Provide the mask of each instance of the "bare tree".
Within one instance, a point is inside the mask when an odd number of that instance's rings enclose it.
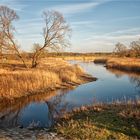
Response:
[[[127,51],[127,47],[123,44],[119,42],[119,44],[118,42],[115,46],[114,52],[120,55],[121,56],[125,56],[125,55]]]
[[[27,66],[21,54],[20,53],[20,52],[14,38],[14,33],[15,29],[12,23],[14,23],[12,22],[19,19],[19,18],[15,11],[5,6],[0,6],[0,36],[1,34],[0,43],[0,49],[10,50],[14,51],[14,52],[22,61],[26,68]]]
[[[70,32],[71,30],[65,20],[62,14],[56,11],[46,11],[48,12],[44,12],[43,15],[45,23],[45,27],[43,28],[43,32],[44,42],[43,46],[42,46],[33,53],[32,63],[32,67],[36,67],[39,62],[38,62],[40,58],[41,54],[44,49],[50,49],[57,50],[61,48],[62,46],[62,48],[66,47],[70,45],[68,40],[70,36]]]
[[[41,44],[37,43],[34,43],[33,46],[33,51],[32,49],[33,53],[34,53],[40,49],[41,48]]]
[[[138,41],[134,41],[130,43],[130,48],[132,52],[132,54],[133,52],[135,56],[140,56],[140,38]]]
[[[41,48],[42,47],[41,44],[37,43],[34,43],[33,46],[33,50],[32,48],[33,55],[38,52]],[[39,58],[42,58],[47,52],[47,50],[43,49],[40,53]]]
[[[2,50],[3,38],[1,31],[0,33],[0,60],[2,57]]]

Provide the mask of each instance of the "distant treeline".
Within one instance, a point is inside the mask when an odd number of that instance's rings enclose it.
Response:
[[[67,52],[43,52],[45,53],[41,56],[44,57],[65,57],[70,56],[74,57],[89,56],[108,56],[113,54],[111,53],[99,53],[101,52],[95,53],[81,53]],[[3,59],[20,59],[14,54],[3,54]],[[34,53],[24,52],[20,54],[25,58],[28,59],[32,58],[33,54]]]
[[[101,52],[95,53],[82,53],[68,52],[61,52],[55,53],[57,52],[53,52],[46,54],[49,56],[95,56],[100,55],[98,56],[103,55],[110,55],[113,53],[99,53]]]
[[[130,42],[131,43],[127,46],[121,43],[120,42],[116,44],[114,51],[114,55],[122,56],[129,57],[140,57],[140,38],[139,40]]]

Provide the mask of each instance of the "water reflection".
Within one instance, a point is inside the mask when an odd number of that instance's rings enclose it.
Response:
[[[121,78],[123,76],[127,75],[129,79],[130,82],[134,85],[135,85],[135,87],[140,93],[140,74],[135,73],[131,72],[126,72],[118,70],[112,69],[108,69],[108,71],[109,71],[114,74],[115,74],[116,78]]]
[[[57,96],[55,95],[57,95],[56,91],[54,91],[49,93],[43,94],[34,95],[26,97],[16,100],[9,101],[9,100],[2,101],[0,104],[0,127],[9,127],[21,125],[25,127],[26,127],[31,123],[34,121],[35,123],[39,122],[39,125],[48,127],[52,125],[53,121],[53,116],[54,112],[58,112],[55,107],[61,100],[61,98],[62,94]],[[49,102],[50,99],[55,96],[55,102]],[[43,121],[41,122],[38,121]]]
[[[19,100],[6,100],[0,103],[0,128],[3,127],[11,127],[15,126],[26,127],[34,126],[41,127],[49,127],[53,125],[54,123],[54,118],[56,118],[64,113],[69,110],[68,108],[68,104],[64,99],[66,98],[64,98],[69,89],[66,90],[54,91],[44,94],[46,93],[34,95],[18,99]]]

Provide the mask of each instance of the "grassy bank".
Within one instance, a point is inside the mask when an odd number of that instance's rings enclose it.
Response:
[[[109,59],[107,62],[107,68],[113,68],[125,71],[131,71],[140,73],[140,59],[130,58],[111,58],[113,59]]]
[[[134,72],[140,73],[140,59],[136,58],[129,58],[123,57],[125,58],[111,57],[99,57],[94,59],[94,63],[101,63],[106,64],[106,67],[109,68],[121,70],[123,71]]]
[[[84,61],[93,62],[97,64],[106,64],[107,68],[111,68],[120,70],[125,71],[136,72],[140,73],[140,58],[133,58],[123,57],[123,58],[115,56],[108,56],[102,55],[104,56],[74,56],[76,57],[72,56],[70,56],[60,57],[63,58],[65,60],[77,60]]]
[[[15,64],[13,67],[12,63],[8,63],[5,67],[0,69],[0,77],[1,75],[0,82],[1,87],[0,90],[0,99],[7,98],[11,99],[12,98],[16,98],[32,94],[39,92],[45,92],[49,90],[54,90],[54,89],[71,87],[76,86],[83,83],[95,80],[96,79],[86,74],[85,73],[80,66],[76,65],[71,65],[61,59],[42,59],[40,65],[35,69],[23,69],[25,68],[20,69],[20,64],[14,62]]]
[[[71,56],[59,57],[65,60],[78,60],[82,61],[93,62],[97,64],[106,64],[107,68],[111,68],[120,70],[125,71],[136,72],[140,73],[140,58],[133,58],[123,57],[123,58],[115,56],[106,56],[102,55],[104,56],[77,56],[73,57],[75,56]]]
[[[136,102],[121,103],[107,104],[99,105],[87,107],[81,107],[80,109],[76,109],[72,112],[66,115],[62,118],[59,121],[59,122],[55,128],[55,131],[62,136],[68,139],[77,140],[81,140],[86,139],[90,140],[97,139],[101,140],[104,139],[117,139],[121,140],[136,139],[140,139],[140,102],[138,101]]]

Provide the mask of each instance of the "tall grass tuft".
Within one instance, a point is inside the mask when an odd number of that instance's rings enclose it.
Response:
[[[60,84],[61,82],[60,78],[59,77],[56,73],[50,71],[36,70],[12,71],[0,70],[0,77],[1,75],[0,82],[1,87],[0,89],[0,93],[1,97],[18,97],[24,94],[26,95],[27,94],[36,90],[40,90],[46,88],[50,88],[57,84]]]

